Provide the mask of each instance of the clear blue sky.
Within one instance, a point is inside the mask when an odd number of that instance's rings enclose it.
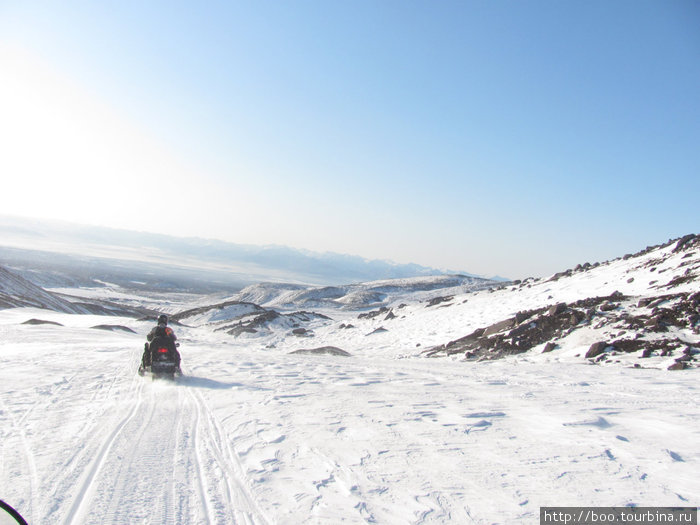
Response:
[[[700,2],[687,0],[513,1],[429,1],[33,2],[0,0],[0,113],[0,172],[3,178],[2,212],[255,244],[280,244],[515,278],[552,273],[588,261],[604,260],[700,229]]]

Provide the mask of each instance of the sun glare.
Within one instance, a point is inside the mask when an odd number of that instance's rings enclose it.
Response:
[[[38,216],[83,222],[104,223],[119,223],[129,227],[128,213],[136,212],[138,224],[151,219],[145,212],[154,195],[160,195],[174,206],[185,204],[176,192],[170,192],[168,188],[179,187],[192,178],[164,147],[113,108],[27,51],[0,46],[0,69],[3,73],[3,80],[0,84],[0,148],[0,171],[7,182],[0,201],[3,213]],[[170,180],[170,185],[163,185],[162,180]]]

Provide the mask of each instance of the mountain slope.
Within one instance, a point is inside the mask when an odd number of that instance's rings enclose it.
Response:
[[[36,313],[34,308],[8,308],[0,311],[3,365],[0,369],[0,482],[7,500],[32,523],[220,523],[224,525],[288,523],[538,524],[541,507],[571,502],[595,507],[692,506],[700,493],[700,405],[696,402],[698,369],[692,352],[686,371],[666,371],[683,352],[674,346],[674,355],[641,357],[642,350],[631,352],[603,348],[608,360],[586,359],[583,353],[605,333],[634,341],[667,335],[681,339],[691,350],[699,347],[697,304],[700,244],[695,236],[602,264],[586,265],[553,276],[473,291],[456,280],[422,289],[419,281],[375,283],[349,289],[259,288],[265,307],[230,299],[209,305],[200,296],[182,313],[177,332],[185,375],[176,382],[152,381],[137,374],[144,338],[154,323],[127,317],[117,321],[131,332],[94,330],[100,317],[41,311],[42,318],[54,324],[25,324]],[[426,354],[481,329],[501,341],[494,348],[507,350],[519,334],[511,331],[552,320],[557,331],[567,318],[569,323],[551,352],[541,353],[542,343],[525,352],[467,358],[465,348],[439,359],[424,358]],[[309,299],[320,305],[315,314],[292,312],[272,304],[296,306]],[[347,309],[339,299],[352,294],[370,294],[359,309]],[[654,326],[617,326],[644,316],[654,320]],[[592,309],[591,324],[578,316]],[[371,310],[375,292],[383,302]],[[168,312],[167,296],[158,295]],[[666,325],[667,333],[649,329]],[[171,304],[182,304],[182,293]]]
[[[260,342],[267,346],[295,351],[318,347],[335,347],[359,355],[451,357],[473,361],[491,360],[524,353],[535,353],[544,359],[626,365],[685,368],[695,366],[700,347],[700,237],[691,235],[609,261],[592,264],[586,263],[548,278],[502,283],[464,276],[440,276],[378,281],[330,287],[308,287],[290,284],[265,283],[249,286],[225,302],[197,308],[174,316],[185,323],[225,330],[230,335]]]
[[[692,236],[603,263],[585,264],[544,279],[531,279],[476,291],[452,285],[448,277],[442,277],[442,287],[419,291],[402,281],[393,281],[341,287],[310,289],[285,289],[269,285],[245,289],[240,295],[259,300],[268,308],[278,309],[307,307],[333,319],[325,321],[315,320],[305,328],[313,331],[313,342],[283,333],[259,335],[265,343],[294,350],[306,348],[310,345],[339,347],[356,355],[409,356],[445,356],[473,361],[498,358],[522,353],[537,354],[539,359],[585,362],[593,358],[599,363],[664,367],[672,366],[681,358],[686,366],[692,366],[699,346],[700,238]],[[599,343],[599,353],[589,351],[593,343]],[[349,304],[362,306],[359,313],[345,302],[350,297]]]
[[[74,305],[67,301],[31,283],[25,279],[0,266],[0,308],[33,307],[46,309],[64,313],[88,313],[85,309]]]
[[[147,308],[103,300],[93,299],[50,292],[34,284],[5,268],[0,266],[0,309],[11,308],[32,307],[57,312],[73,314],[90,314],[112,316],[118,316],[139,317],[157,315],[154,311]]]
[[[547,353],[576,344],[580,356],[599,362],[622,362],[629,353],[646,360],[644,366],[654,361],[654,357],[675,358],[668,366],[682,369],[695,362],[700,324],[700,237],[688,236],[681,239],[600,265],[582,265],[540,282],[526,281],[510,289],[511,295],[532,296],[529,308],[517,311],[515,315],[478,329],[461,338],[428,351],[431,356],[463,354],[470,359],[492,359],[525,352],[536,348]],[[534,302],[543,289],[548,295],[545,304]],[[585,339],[591,342],[590,348],[580,348]]]
[[[336,286],[316,287],[271,283],[263,283],[249,286],[234,296],[236,300],[253,302],[262,306],[287,309],[292,308],[339,308],[347,310],[367,309],[385,305],[398,300],[410,300],[433,294],[437,291],[442,294],[463,293],[494,287],[503,283],[477,277],[461,275],[439,275],[431,276],[381,280]]]

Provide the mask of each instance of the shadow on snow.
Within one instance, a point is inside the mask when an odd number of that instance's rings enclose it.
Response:
[[[191,387],[200,388],[220,390],[235,388],[241,388],[251,390],[267,390],[259,387],[254,387],[238,382],[223,382],[207,378],[194,376],[184,376],[178,379],[178,383],[186,385]]]

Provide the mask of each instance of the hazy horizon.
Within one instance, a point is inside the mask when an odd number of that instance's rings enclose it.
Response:
[[[253,245],[279,245],[320,253],[329,252],[492,276],[543,276],[589,261],[611,259],[697,230],[700,162],[700,71],[696,66],[700,48],[700,4],[686,0],[567,3],[537,2],[380,2],[326,3],[307,0],[289,3],[267,1],[188,6],[161,2],[104,4],[32,2],[0,3],[0,145],[0,168],[5,182],[0,199],[3,214]]]
[[[386,260],[366,259],[357,255],[328,252],[321,253],[279,245],[243,245],[220,240],[177,236],[79,224],[71,222],[0,215],[0,265],[23,269],[33,276],[37,271],[52,281],[53,272],[68,273],[78,279],[85,277],[87,282],[96,279],[129,285],[130,280],[174,279],[182,283],[195,281],[200,288],[215,289],[219,285],[241,288],[253,284],[271,282],[320,286],[335,286],[392,279],[418,278],[450,274],[489,279],[504,280],[503,276],[479,276],[465,270],[427,267],[414,264],[401,264]]]

